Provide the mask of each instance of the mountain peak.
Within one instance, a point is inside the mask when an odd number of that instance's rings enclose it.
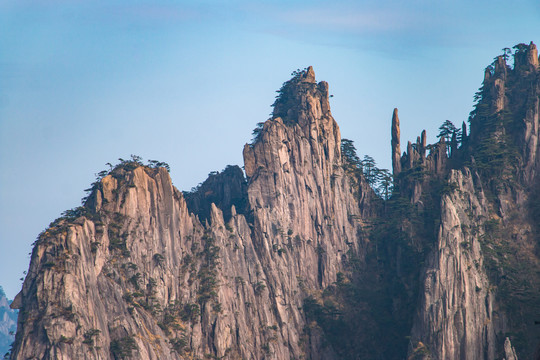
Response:
[[[304,82],[316,83],[314,70],[312,66],[307,67],[303,72],[302,70],[301,77],[301,81]]]
[[[272,118],[257,125],[254,141],[243,148],[245,179],[239,166],[211,173],[207,180],[190,193],[183,194],[173,186],[165,164],[152,160],[145,166],[137,155],[99,174],[83,209],[69,210],[38,237],[23,288],[12,304],[21,309],[11,359],[43,358],[106,359],[132,358],[169,360],[189,358],[252,359],[402,359],[461,359],[532,358],[539,350],[540,331],[531,320],[538,314],[540,275],[538,249],[540,206],[540,80],[536,45],[517,44],[512,68],[507,64],[510,48],[489,67],[471,118],[469,135],[465,125],[460,131],[447,119],[440,128],[440,141],[427,146],[425,130],[414,142],[403,140],[406,150],[402,155],[398,111],[392,117],[392,161],[394,177],[367,156],[361,161],[350,141],[342,141],[339,128],[330,112],[327,82],[316,82],[313,67],[295,71],[278,92]]]
[[[284,83],[280,89],[273,105],[274,109],[272,118],[281,118],[285,124],[290,125],[297,123],[303,126],[309,122],[307,118],[314,119],[318,119],[325,116],[330,116],[330,110],[328,100],[328,84],[324,81],[317,83],[315,78],[315,74],[312,65],[302,70],[297,70],[292,73],[293,77]]]

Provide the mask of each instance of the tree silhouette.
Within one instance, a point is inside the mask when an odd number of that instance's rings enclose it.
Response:
[[[446,120],[439,128],[439,134],[436,136],[439,138],[444,138],[445,142],[447,146],[447,151],[449,157],[452,151],[456,149],[458,144],[462,139],[462,129],[456,128],[454,124],[450,120]]]
[[[379,170],[376,166],[376,162],[375,161],[371,156],[367,155],[366,154],[361,162],[361,163],[364,175],[365,178],[368,183],[373,186],[377,181],[377,175]]]
[[[503,53],[502,55],[505,62],[506,63],[509,57],[512,53],[511,49],[507,47],[506,47],[502,49]]]
[[[342,156],[346,162],[350,165],[354,165],[360,168],[361,168],[361,163],[360,159],[357,154],[357,151],[354,145],[352,140],[346,139],[341,139],[341,146]]]
[[[453,134],[457,129],[453,123],[449,120],[445,120],[445,121],[439,128],[439,133],[436,138],[444,138],[446,143],[450,143]]]
[[[393,179],[392,175],[390,171],[386,169],[377,169],[377,184],[376,191],[380,197],[385,200],[389,199],[392,193],[393,185]]]

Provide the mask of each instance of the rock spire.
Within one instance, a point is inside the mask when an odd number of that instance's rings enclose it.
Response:
[[[396,107],[393,112],[392,120],[391,133],[392,160],[393,173],[396,177],[401,171],[401,161],[400,138],[400,127],[398,114],[398,110]]]

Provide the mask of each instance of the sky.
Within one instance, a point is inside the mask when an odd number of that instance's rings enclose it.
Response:
[[[313,65],[318,81],[325,80],[330,86],[332,114],[340,126],[342,137],[353,140],[361,157],[369,153],[382,168],[390,168],[390,122],[393,108],[399,108],[402,142],[413,141],[426,128],[429,142],[435,142],[439,127],[447,118],[459,126],[473,108],[473,96],[483,81],[483,70],[505,48],[521,42],[540,41],[540,4],[539,0],[492,1],[450,0],[305,1],[277,0],[259,1],[71,0],[0,0],[0,282],[10,299],[20,290],[22,273],[29,268],[31,245],[39,233],[65,210],[77,207],[98,172],[132,154],[169,163],[174,186],[185,191],[204,181],[208,173],[231,164],[243,165],[242,150],[257,123],[268,119],[276,92],[294,70]]]

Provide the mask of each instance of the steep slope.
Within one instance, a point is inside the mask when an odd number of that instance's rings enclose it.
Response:
[[[391,141],[394,184],[393,196],[384,203],[383,215],[373,217],[367,230],[370,241],[365,250],[365,264],[356,268],[351,277],[327,288],[323,295],[324,303],[308,303],[307,316],[315,320],[341,358],[392,359],[423,359],[466,359],[539,358],[540,330],[534,321],[540,311],[540,248],[538,218],[540,214],[540,182],[538,175],[539,100],[540,96],[538,57],[535,44],[515,46],[514,67],[506,65],[506,55],[498,57],[486,70],[484,83],[476,97],[478,102],[470,118],[471,133],[467,136],[467,125],[457,130],[451,123],[441,126],[440,142],[427,146],[425,130],[401,155],[400,124],[396,108],[392,116]]]
[[[447,191],[442,195],[440,224],[434,250],[427,256],[427,264],[422,280],[423,287],[412,333],[411,354],[424,358],[494,359],[511,356],[512,350],[509,338],[516,347],[517,354],[524,358],[534,358],[539,344],[540,332],[533,320],[540,310],[539,245],[535,213],[539,199],[537,195],[538,171],[539,102],[540,94],[537,46],[520,44],[515,47],[514,68],[509,67],[504,56],[499,56],[486,70],[484,82],[477,96],[478,102],[470,118],[471,132],[469,137],[463,129],[459,148],[454,136],[446,168],[450,173],[445,179]]]
[[[215,173],[191,192],[182,193],[173,187],[167,170],[155,161],[145,167],[137,156],[100,175],[83,207],[68,211],[40,235],[34,246],[28,275],[12,306],[21,310],[11,359],[120,359],[124,358],[161,359],[404,359],[496,359],[537,358],[540,354],[540,327],[534,324],[540,312],[540,152],[539,148],[540,80],[536,45],[516,45],[513,68],[507,65],[507,53],[488,67],[470,120],[470,135],[465,124],[458,130],[450,123],[442,124],[439,143],[427,145],[425,130],[402,154],[398,110],[394,110],[391,129],[393,184],[385,184],[392,196],[377,197],[366,181],[374,182],[385,173],[358,159],[351,142],[343,141],[329,108],[327,83],[316,83],[312,67],[294,73],[279,91],[271,118],[254,129],[255,140],[243,148],[245,174],[235,165]]]
[[[488,213],[486,201],[478,176],[474,177],[467,168],[462,171],[452,171],[448,181],[455,186],[455,190],[443,196],[441,207],[441,222],[435,250],[428,255],[421,294],[421,301],[418,307],[418,314],[412,330],[411,339],[416,346],[413,352],[428,350],[428,358],[439,359],[494,359],[496,346],[494,325],[492,321],[494,316],[492,288],[485,272],[480,240],[486,234],[476,225],[484,222]]]
[[[359,202],[366,207],[373,192],[361,179],[349,179],[342,166],[339,128],[330,114],[327,83],[315,83],[313,68],[298,73],[284,85],[274,116],[265,123],[256,141],[244,148],[247,189],[243,190],[242,180],[235,186],[224,186],[220,179],[198,188],[205,193],[187,194],[188,201],[173,187],[166,169],[142,166],[137,158],[123,162],[96,183],[85,206],[69,212],[41,234],[34,247],[29,273],[14,305],[21,308],[12,359],[100,359],[133,357],[149,359],[196,358],[208,357],[256,359],[333,358],[332,349],[321,349],[321,340],[316,333],[306,334],[302,304],[307,294],[332,283],[343,266],[343,260],[363,247]],[[211,192],[231,195],[216,202],[222,209],[204,199]],[[249,204],[239,213],[233,204]]]

